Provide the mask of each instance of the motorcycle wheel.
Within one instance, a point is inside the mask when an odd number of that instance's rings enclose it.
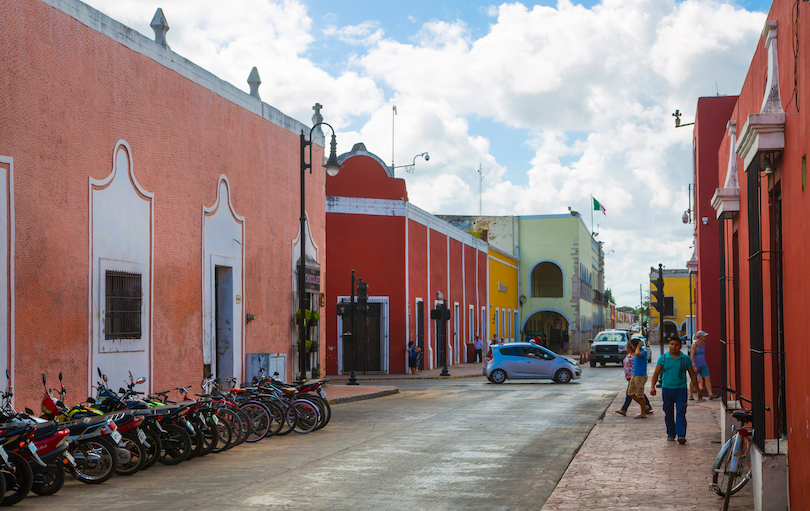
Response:
[[[5,486],[5,491],[4,496],[0,505],[9,506],[16,504],[25,498],[31,489],[33,482],[33,472],[27,461],[19,454],[13,452],[8,452],[9,462],[11,466],[11,471],[5,470],[3,471]]]
[[[46,496],[53,495],[61,489],[65,481],[65,472],[60,463],[48,463],[46,467],[38,467],[38,470],[34,477],[34,482],[32,486],[31,491],[37,495],[42,496]]]
[[[190,435],[191,441],[191,451],[187,460],[190,460],[199,455],[203,447],[204,442],[203,437],[203,432],[197,421],[190,419],[188,421],[194,429],[194,434]]]
[[[136,434],[129,431],[123,434],[118,446],[119,463],[115,473],[119,475],[132,475],[141,470],[146,460],[145,447],[140,442]]]
[[[154,425],[150,424],[141,429],[146,433],[149,445],[146,449],[145,462],[141,470],[147,469],[156,464],[162,450],[162,442],[160,438],[159,430]]]
[[[98,437],[77,441],[68,448],[77,463],[76,467],[70,466],[71,473],[78,480],[87,484],[99,484],[108,480],[114,475],[118,465],[117,448],[111,441],[103,437]]]
[[[162,451],[159,459],[160,463],[167,465],[176,465],[187,459],[191,450],[191,441],[189,433],[181,426],[174,424],[166,424],[162,426],[166,430],[166,434],[161,438],[162,444]]]
[[[217,417],[218,422],[214,428],[218,435],[218,443],[216,447],[212,449],[212,452],[218,453],[231,448],[235,442],[235,436],[233,427],[230,421],[222,417]]]

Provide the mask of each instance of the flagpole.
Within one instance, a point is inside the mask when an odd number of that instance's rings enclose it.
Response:
[[[592,237],[593,235],[593,224],[594,226],[593,219],[593,212],[595,208],[594,207],[594,200],[592,194],[591,197],[591,202],[590,206],[591,214],[591,219]]]

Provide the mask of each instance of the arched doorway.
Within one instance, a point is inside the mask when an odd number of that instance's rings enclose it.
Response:
[[[570,325],[568,320],[563,315],[558,312],[550,310],[535,311],[528,319],[524,325],[523,331],[524,335],[524,340],[528,340],[535,336],[542,336],[543,332],[547,336],[548,342],[548,348],[557,353],[562,353],[562,347],[563,339],[567,337],[569,341],[569,353],[570,351]]]

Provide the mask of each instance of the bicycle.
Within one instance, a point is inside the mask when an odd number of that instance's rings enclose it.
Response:
[[[752,469],[750,453],[751,439],[754,433],[753,428],[745,427],[746,423],[752,423],[752,416],[749,410],[733,412],[732,416],[741,423],[740,427],[732,426],[733,435],[723,446],[717,456],[712,468],[712,480],[711,489],[724,498],[723,511],[728,509],[730,496],[736,493],[751,479]]]

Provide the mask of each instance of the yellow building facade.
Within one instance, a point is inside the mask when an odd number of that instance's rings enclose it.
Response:
[[[690,319],[694,316],[694,283],[693,278],[687,269],[678,269],[668,270],[664,269],[663,273],[664,283],[664,331],[665,337],[672,335],[692,337],[693,332]],[[650,340],[658,339],[658,333],[660,314],[650,306],[650,319],[647,323],[651,333]],[[651,281],[658,277],[658,270],[651,268],[650,277]],[[651,291],[655,288],[651,284]]]
[[[519,268],[520,259],[490,245],[488,257],[489,328],[486,340],[491,341],[494,335],[507,341],[514,341],[519,340],[520,325],[518,296]]]

